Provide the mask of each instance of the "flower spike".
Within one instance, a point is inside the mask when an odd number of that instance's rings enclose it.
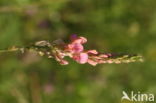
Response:
[[[110,63],[108,64],[115,63],[117,64],[122,63],[127,63],[139,61],[143,61],[142,56],[129,54],[125,54],[107,53],[99,53],[98,51],[94,50],[85,50],[83,44],[85,44],[87,41],[88,40],[84,37],[79,37],[75,34],[74,34],[70,36],[70,41],[69,43],[65,43],[64,41],[60,39],[56,40],[55,41],[51,43],[47,41],[39,41],[35,43],[32,45],[26,47],[20,48],[14,47],[14,49],[2,50],[0,52],[17,51],[19,50],[23,52],[23,51],[27,50],[31,51],[30,50],[36,51],[39,55],[43,56],[44,55],[48,57],[49,58],[53,58],[57,61],[62,65],[66,65],[70,63],[63,58],[68,57],[72,59],[78,63],[80,64],[84,64],[87,63],[93,66],[96,66],[97,64]]]

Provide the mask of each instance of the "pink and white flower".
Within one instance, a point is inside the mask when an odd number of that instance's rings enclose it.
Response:
[[[87,39],[84,37],[79,37],[75,34],[74,34],[70,36],[70,42],[68,44],[64,44],[64,49],[62,50],[57,50],[56,54],[55,52],[54,55],[55,59],[61,64],[66,65],[68,64],[68,61],[64,60],[64,57],[67,56],[71,58],[77,62],[81,64],[89,63],[89,64],[94,66],[98,64],[105,63],[106,63],[105,58],[107,58],[111,55],[110,54],[106,55],[108,54],[100,54],[95,50],[84,50],[83,44],[87,42]],[[108,63],[112,63],[112,61],[107,61]]]
[[[87,63],[88,59],[88,54],[86,53],[81,52],[83,53],[75,54],[73,57],[73,59],[79,63],[82,64]]]

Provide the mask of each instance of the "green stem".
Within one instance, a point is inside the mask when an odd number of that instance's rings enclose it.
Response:
[[[0,50],[0,54],[1,53],[11,52],[22,51],[23,48],[12,47],[12,48],[4,50]]]

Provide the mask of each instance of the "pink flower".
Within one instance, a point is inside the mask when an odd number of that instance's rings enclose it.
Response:
[[[86,53],[79,53],[81,54],[77,54],[73,56],[73,59],[79,63],[82,64],[86,63],[88,60],[88,54]]]
[[[104,54],[100,54],[99,57],[103,58],[107,58],[111,55]]]
[[[83,37],[80,37],[76,39],[71,43],[78,43],[83,44],[87,42],[87,39]]]
[[[88,59],[88,61],[87,62],[91,65],[96,66],[98,63],[97,62],[92,60],[93,59]]]
[[[95,55],[99,53],[95,50],[88,50],[87,53],[93,55]]]
[[[78,35],[75,34],[71,35],[70,39],[72,43],[76,43],[83,44],[87,42],[87,39],[84,37],[78,37],[76,36]]]
[[[76,43],[71,43],[73,44],[68,44],[66,48],[66,50],[72,53],[79,53],[83,51],[84,50],[84,46],[83,48],[82,44]]]
[[[70,38],[71,42],[72,43],[67,44],[65,47],[65,51],[72,53],[72,54],[77,53],[83,52],[84,48],[82,44],[87,42],[87,39],[83,37],[77,37],[76,33],[75,35],[74,33],[73,36],[72,34]]]
[[[67,65],[68,63],[68,61],[64,60],[64,57],[67,56],[71,58],[77,62],[81,64],[89,63],[89,64],[94,66],[98,64],[105,63],[113,63],[113,61],[112,60],[108,60],[106,59],[110,57],[113,55],[109,53],[107,54],[100,54],[95,50],[89,50],[85,51],[83,45],[83,44],[87,42],[87,39],[84,37],[79,37],[75,34],[72,34],[70,38],[71,42],[69,44],[61,43],[61,41],[60,40],[54,43],[59,44],[63,44],[58,46],[62,46],[64,48],[59,47],[52,53],[54,53],[54,57],[59,63],[63,65]]]
[[[59,63],[63,65],[67,65],[68,63],[68,61],[64,60],[64,56],[65,57],[67,56],[71,58],[77,62],[81,64],[83,64],[87,63],[91,65],[96,66],[97,64],[108,63],[118,63],[116,64],[120,63],[125,62],[123,63],[134,62],[134,60],[132,61],[126,59],[128,59],[132,56],[128,55],[118,55],[110,53],[107,53],[103,54],[99,53],[95,50],[84,50],[83,44],[87,42],[87,39],[84,37],[79,37],[75,34],[74,34],[70,36],[70,42],[67,44],[62,41],[63,40],[58,40],[54,42],[55,46],[54,44],[54,49],[53,49],[51,54],[50,52],[47,53],[48,57],[54,57]],[[39,44],[39,45],[44,44],[45,46],[45,44],[46,43],[42,42],[40,43]],[[50,47],[51,50],[51,46],[52,45],[46,44],[49,48]],[[52,46],[53,48],[53,44]]]
[[[67,61],[63,59],[65,55],[65,54],[58,50],[56,50],[54,54],[54,56],[55,60],[59,62],[60,64],[65,65],[69,64],[68,61]]]

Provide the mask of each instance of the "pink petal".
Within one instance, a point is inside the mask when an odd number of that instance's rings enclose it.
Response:
[[[86,53],[80,53],[80,54],[73,56],[73,59],[77,61],[78,63],[83,64],[87,62],[88,60],[88,54]]]
[[[88,50],[87,53],[92,54],[97,54],[99,53],[95,50]]]
[[[64,54],[58,51],[54,54],[54,56],[55,60],[59,62],[59,63],[63,65],[67,65],[68,63],[69,62],[63,59],[64,58]]]
[[[87,42],[87,39],[84,37],[80,37],[81,41],[82,39],[81,44],[83,44]]]
[[[98,63],[90,59],[88,59],[88,63],[94,66],[98,65],[96,64]]]
[[[82,45],[77,43],[73,44],[69,44],[67,47],[67,50],[71,52],[72,53],[79,53],[83,51],[84,49]]]
[[[87,42],[87,39],[84,37],[80,37],[78,38],[73,41],[72,42],[72,43],[76,43],[83,44]]]
[[[62,60],[61,59],[60,64],[65,65],[69,64],[68,61],[64,60]]]
[[[99,57],[104,58],[108,58],[110,56],[106,54],[100,54]]]
[[[99,64],[106,63],[106,61],[104,60],[99,60],[98,62]]]

